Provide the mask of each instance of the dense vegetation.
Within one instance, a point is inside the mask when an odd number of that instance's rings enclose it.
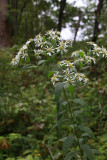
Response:
[[[0,113],[0,128],[1,126],[0,135],[0,147],[1,159],[6,159],[14,160],[13,156],[18,159],[51,159],[51,151],[53,154],[55,159],[63,159],[63,154],[62,150],[63,146],[63,142],[59,140],[73,132],[71,127],[72,121],[68,127],[66,121],[63,122],[60,129],[61,133],[58,133],[57,128],[57,111],[54,94],[54,88],[51,83],[48,77],[47,68],[44,70],[42,66],[37,69],[33,66],[32,68],[20,67],[14,67],[9,64],[11,60],[14,52],[17,52],[17,46],[14,46],[13,48],[5,50],[2,49],[0,54],[1,64],[0,71],[1,83],[0,87],[2,91],[0,95],[1,104]],[[86,112],[87,114],[84,118],[83,114],[82,117],[78,114],[77,120],[79,124],[85,124],[91,128],[95,135],[96,139],[97,140],[87,139],[87,144],[91,145],[92,148],[97,148],[101,155],[97,155],[95,159],[106,159],[105,156],[107,143],[106,140],[106,109],[107,105],[106,103],[107,77],[105,73],[106,68],[105,64],[106,62],[105,59],[102,65],[102,69],[99,70],[100,65],[93,66],[90,71],[89,78],[90,76],[90,82],[86,85],[81,86],[75,88],[76,92],[73,97],[74,101],[72,101],[72,111],[78,110]],[[69,118],[69,114],[67,115],[63,115],[65,119]],[[62,103],[66,105],[66,100]],[[67,98],[70,100],[72,95]],[[66,148],[69,144],[66,144]],[[74,50],[75,47],[71,49]],[[75,149],[75,143],[74,146]]]
[[[107,53],[106,46],[107,48],[106,39],[106,1],[104,0],[99,0],[97,6],[94,1],[87,1],[87,6],[80,9],[73,4],[70,4],[65,0],[58,1],[54,0],[52,2],[39,0],[33,1],[29,0],[21,1],[4,0],[4,4],[0,0],[0,7],[4,5],[8,2],[8,8],[6,11],[7,27],[0,25],[0,97],[0,160],[82,160],[107,160],[107,126],[106,122],[107,114]],[[49,31],[46,30],[52,29],[61,31],[62,28],[66,26],[67,22],[74,33],[74,37],[73,42],[60,40],[59,32]],[[79,29],[85,30],[82,36],[87,37],[87,40],[83,39],[79,41],[76,40]],[[87,44],[90,40],[94,41],[91,45]],[[1,20],[3,25],[4,18],[1,15]],[[6,33],[3,38],[1,33]],[[78,20],[74,18],[78,16]],[[95,43],[97,42],[98,46]]]

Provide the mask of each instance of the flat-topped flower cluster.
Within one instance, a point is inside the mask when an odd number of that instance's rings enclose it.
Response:
[[[88,42],[86,43],[93,46],[92,53],[97,56],[99,57],[100,56],[106,58],[107,58],[107,52],[106,48],[102,47],[104,46],[100,47],[96,44],[93,42]]]
[[[65,83],[65,85],[69,86],[70,85],[74,85],[78,82],[80,82],[87,83],[88,81],[88,79],[85,74],[81,73],[79,73],[77,67],[78,69],[78,65],[80,68],[84,65],[91,64],[92,62],[95,63],[95,58],[93,58],[89,56],[86,55],[84,51],[80,50],[78,51],[76,51],[71,54],[71,60],[67,60],[59,61],[57,64],[59,68],[59,70],[55,73],[51,79],[51,80],[53,84],[53,86],[56,82],[61,81]]]
[[[30,43],[33,43],[34,45],[34,47],[33,52],[37,60],[43,59],[42,58],[42,56],[48,57],[53,56],[58,54],[62,54],[67,52],[67,48],[72,45],[72,41],[66,41],[61,39],[61,37],[60,32],[51,30],[47,31],[44,35],[42,34],[38,34],[35,38],[31,39],[30,39],[24,44],[15,57],[15,58],[12,59],[11,64],[14,65],[18,65],[21,59],[25,59],[26,61],[26,59],[29,55],[28,56],[29,48]]]
[[[23,59],[25,60],[30,56],[29,53],[30,52],[29,47],[31,43],[34,45],[33,50],[32,50],[37,61],[42,60],[42,57],[46,59],[47,59],[58,54],[62,55],[67,53],[68,51],[68,46],[69,48],[72,44],[72,41],[66,41],[61,39],[61,35],[60,32],[51,30],[48,30],[44,35],[42,34],[38,34],[35,38],[31,39],[28,40],[20,49],[16,56],[12,59],[11,64],[14,65],[18,65],[21,59]],[[78,68],[82,69],[81,68],[86,65],[91,65],[91,63],[95,63],[96,62],[95,58],[90,56],[89,54],[84,52],[83,50],[79,50],[72,53],[71,52],[71,56],[70,60],[63,60],[58,62],[57,65],[57,71],[54,71],[54,73],[51,79],[51,83],[52,82],[54,86],[56,82],[64,82],[67,86],[71,85],[75,85],[78,82],[88,83],[88,79],[85,74],[84,74],[77,70],[79,69]],[[107,58],[107,50],[103,47],[101,48],[96,44],[92,42],[86,42],[94,47],[93,48],[91,51],[94,54],[92,55],[100,56],[106,58]]]

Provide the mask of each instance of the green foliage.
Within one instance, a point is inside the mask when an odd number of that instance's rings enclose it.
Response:
[[[82,146],[84,152],[86,156],[86,158],[87,156],[89,160],[94,160],[94,156],[92,151],[90,147],[88,145],[84,144]]]
[[[67,153],[69,148],[71,147],[74,140],[75,140],[75,136],[73,135],[68,136],[64,141],[63,146],[63,153],[66,154]]]
[[[56,72],[49,68],[54,68],[53,66],[48,63],[40,63],[38,68],[34,65],[28,65],[16,67],[13,68],[10,64],[10,60],[13,56],[12,54],[17,51],[17,47],[13,47],[7,51],[2,49],[0,52],[1,65],[0,70],[0,88],[2,91],[0,94],[0,102],[1,100],[0,109],[0,152],[1,160],[51,160],[53,155],[55,160],[62,160],[60,159],[69,160],[74,159],[105,160],[106,155],[104,151],[107,145],[106,142],[106,136],[105,132],[107,127],[105,122],[106,116],[106,81],[107,77],[105,73],[104,74],[105,68],[102,72],[100,80],[94,78],[90,72],[90,83],[84,86],[82,85],[73,86],[71,85],[68,87],[64,86],[64,83],[60,82],[55,84],[55,95],[54,97],[52,86],[49,81],[49,78]],[[52,71],[47,73],[48,68]],[[58,129],[61,132],[58,136]],[[57,101],[57,108],[56,103],[54,99]],[[59,142],[59,135],[61,140]],[[98,153],[99,150],[102,154]],[[103,143],[101,138],[103,137]],[[97,62],[98,66],[100,64]],[[80,57],[84,55],[80,55]],[[103,64],[105,67],[105,63]]]

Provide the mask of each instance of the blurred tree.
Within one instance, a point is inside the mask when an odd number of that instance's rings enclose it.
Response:
[[[106,31],[107,21],[106,14],[107,16],[107,5],[106,0],[97,0],[99,1],[93,0],[95,1],[91,0],[86,0],[86,6],[82,12],[82,17],[81,21],[83,24],[81,26],[83,33],[83,37],[84,37],[89,40],[96,42],[98,40],[104,38],[102,39],[106,39],[107,37]],[[104,40],[103,42],[105,43]]]
[[[99,26],[100,22],[99,20],[100,18],[101,12],[103,8],[103,4],[104,0],[99,0],[97,7],[97,9],[95,11],[95,16],[94,29],[92,41],[96,42],[98,38],[98,36],[100,32]]]
[[[7,20],[6,22],[7,18],[8,6],[8,0],[0,0],[0,47],[8,47],[9,45],[9,32],[7,24]]]
[[[75,6],[75,2],[73,0],[72,3],[68,3],[67,0],[51,0],[53,1],[45,0],[0,0],[0,13],[1,17],[0,24],[0,45],[5,43],[6,46],[10,45],[9,44],[9,31],[10,33],[10,40],[11,44],[15,44],[16,43],[20,44],[24,42],[31,37],[33,37],[40,32],[43,33],[47,30],[52,29],[56,29],[60,31],[65,27],[69,26],[74,36],[74,43],[76,40],[77,36],[80,30],[82,32],[82,36],[88,39],[92,38],[95,42],[97,38],[98,40],[99,34],[107,35],[104,33],[106,30],[106,26],[107,22],[106,17],[106,9],[107,5],[106,0],[99,0],[98,6],[97,4],[96,6],[95,0],[84,0],[87,6],[81,7],[79,7]],[[6,15],[7,17],[7,23],[6,20]],[[7,7],[8,4],[8,9]],[[8,21],[8,26],[7,24]]]
[[[58,31],[61,31],[62,26],[62,22],[64,10],[66,5],[66,0],[61,0],[60,3],[59,13],[58,20]]]
[[[76,41],[77,34],[79,30],[81,20],[82,14],[81,10],[79,10],[78,13],[78,20],[77,25],[75,29],[75,33],[73,43],[77,42]]]

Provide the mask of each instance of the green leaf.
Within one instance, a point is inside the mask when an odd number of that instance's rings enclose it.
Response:
[[[84,112],[79,110],[74,112],[74,116],[77,117],[79,113],[80,114],[84,114],[82,113]]]
[[[82,62],[79,62],[79,66],[82,67],[83,66]]]
[[[71,158],[73,158],[77,152],[75,151],[71,151],[71,153],[70,151],[64,159],[65,160],[71,160]]]
[[[74,143],[75,137],[74,135],[69,135],[71,136],[68,136],[65,140],[63,144],[63,153],[66,154],[71,146],[72,146],[73,141]]]
[[[15,160],[15,158],[13,158],[9,157],[11,158],[7,158],[4,160]]]
[[[22,68],[22,69],[29,68],[27,69],[32,68],[37,68],[39,66],[33,65],[28,64],[30,65],[24,65]]]
[[[38,62],[38,66],[39,65],[45,62],[47,60],[41,60]]]
[[[90,67],[90,66],[86,66],[81,69],[84,70],[91,68]]]
[[[87,144],[84,144],[80,147],[82,147],[83,151],[88,159],[90,160],[94,160],[94,157],[93,153],[91,149]]]
[[[84,52],[80,51],[79,54],[80,57],[84,57]]]
[[[64,115],[63,114],[67,111],[64,110],[58,113],[60,114],[58,116]]]
[[[49,71],[48,76],[49,79],[54,73],[54,71]]]
[[[77,98],[72,101],[79,104],[82,106],[84,106],[86,104],[84,100],[82,99]]]
[[[69,120],[70,119],[66,119],[59,121],[54,125],[53,126],[49,132],[50,133],[51,133],[53,129],[65,122],[68,122]]]
[[[28,155],[26,158],[26,160],[33,160],[35,159],[31,156],[33,155]]]
[[[97,150],[97,149],[92,149],[92,151],[93,153],[101,155],[102,153]]]
[[[81,125],[79,125],[78,128],[88,134],[91,138],[95,139],[95,137],[92,131],[89,127]]]
[[[28,55],[26,59],[28,63],[29,61],[30,63],[30,57]]]
[[[43,41],[46,41],[46,37],[44,35],[43,37]]]
[[[68,88],[68,89],[72,94],[73,96],[75,89],[73,85],[72,86],[71,84]]]
[[[58,102],[59,97],[60,98],[62,90],[63,90],[64,84],[65,83],[59,82],[55,85],[55,98]]]
[[[70,132],[74,129],[74,125],[69,125],[68,128],[69,132]]]
[[[23,152],[23,155],[26,155],[32,153],[32,150],[27,150]]]

